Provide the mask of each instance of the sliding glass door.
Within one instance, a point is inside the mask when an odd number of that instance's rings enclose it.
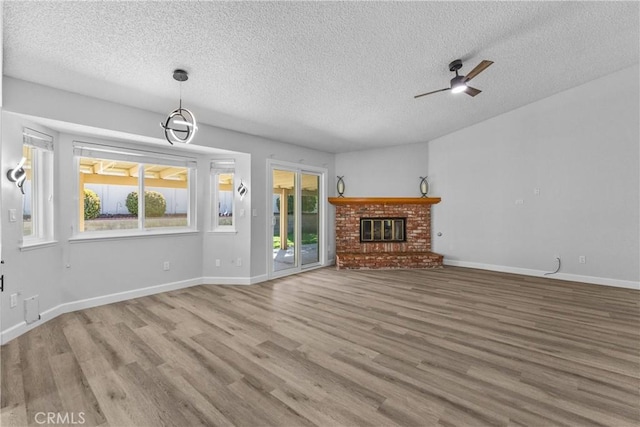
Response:
[[[269,168],[271,193],[270,208],[272,214],[269,241],[270,249],[269,270],[272,277],[294,273],[309,267],[320,265],[323,260],[322,254],[324,229],[323,224],[323,184],[324,172],[302,169],[290,164],[272,163]]]
[[[300,233],[301,241],[301,262],[303,266],[314,264],[319,262],[319,235],[320,221],[319,208],[321,201],[319,198],[320,174],[301,173],[301,201],[300,205],[301,213]]]
[[[272,223],[273,227],[273,271],[276,272],[298,267],[298,260],[296,248],[296,219],[295,210],[296,206],[295,202],[296,188],[296,173],[292,171],[273,169],[272,173],[273,185],[273,219]]]

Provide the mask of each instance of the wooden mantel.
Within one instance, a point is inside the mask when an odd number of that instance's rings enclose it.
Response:
[[[412,204],[436,204],[441,201],[441,197],[329,197],[328,202],[334,205],[369,205],[376,204],[389,205]]]

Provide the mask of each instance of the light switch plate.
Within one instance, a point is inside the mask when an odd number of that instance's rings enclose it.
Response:
[[[9,221],[12,222],[17,222],[16,209],[10,209],[8,210],[9,216]]]

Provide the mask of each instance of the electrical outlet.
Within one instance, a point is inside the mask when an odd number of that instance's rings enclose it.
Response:
[[[533,192],[536,196],[540,195],[540,188],[534,188]]]
[[[10,306],[11,308],[15,308],[17,305],[17,293],[13,293],[15,294],[11,294],[10,299]]]
[[[581,264],[586,264],[586,256],[579,256],[578,258],[578,262]]]
[[[522,199],[516,199],[515,202],[516,205],[522,205],[524,204],[524,200]]]
[[[168,261],[164,261],[163,266],[163,270],[166,271],[170,270],[170,262]]]
[[[215,265],[216,267],[220,267],[221,265],[221,261],[220,259],[216,259],[215,261]]]

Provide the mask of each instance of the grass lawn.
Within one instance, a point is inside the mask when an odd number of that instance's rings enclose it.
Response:
[[[24,220],[23,221],[23,236],[30,236],[32,232],[32,223],[30,219],[26,219]]]
[[[220,226],[233,225],[233,222],[232,217],[219,217],[218,220],[218,225]]]
[[[302,244],[311,244],[318,243],[318,235],[315,233],[306,233],[302,235]],[[273,249],[281,249],[281,244],[280,246],[281,241],[280,236],[273,236]],[[288,238],[287,240],[288,246],[293,246],[294,242]]]

